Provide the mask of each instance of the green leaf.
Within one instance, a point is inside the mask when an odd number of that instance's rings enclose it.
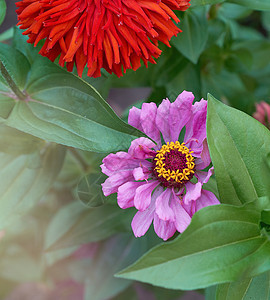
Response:
[[[194,9],[185,11],[184,19],[180,22],[180,27],[182,31],[177,37],[173,37],[171,41],[174,46],[186,57],[192,62],[196,64],[198,60],[200,55],[205,48],[208,36],[208,28],[206,16],[206,11],[205,7],[199,7]]]
[[[0,58],[4,66],[2,72],[4,76],[0,82],[0,109],[2,118],[6,125],[18,129],[27,133],[45,140],[89,151],[104,152],[109,152],[127,149],[130,145],[131,141],[140,136],[144,136],[141,132],[127,124],[120,119],[103,99],[95,89],[78,77],[60,68],[46,58],[39,56],[34,61],[29,71],[29,62],[20,52],[6,45],[0,44]],[[6,78],[8,78],[9,84],[7,84]]]
[[[1,25],[5,18],[6,12],[6,4],[5,0],[0,0],[0,25]]]
[[[208,94],[207,135],[210,153],[214,165],[218,189],[221,201],[227,203],[238,205],[242,203],[249,202],[266,195],[267,191],[266,187],[261,178],[261,171],[262,159],[268,152],[270,148],[270,131],[256,120],[242,112],[225,105],[218,101],[212,96]]]
[[[215,300],[228,300],[232,299],[237,300],[269,300],[270,294],[270,272],[266,272],[256,277],[247,279],[235,282],[225,284],[217,286],[216,296]]]
[[[46,237],[46,244],[45,246],[48,251],[51,251],[90,242],[95,242],[106,238],[120,231],[126,231],[130,226],[131,210],[125,210],[109,205],[105,205],[101,207],[91,209],[87,208],[78,201],[75,201],[62,208],[54,217],[49,225]]]
[[[137,239],[132,236],[131,238],[129,234],[122,234],[111,238],[105,241],[98,250],[98,255],[91,261],[83,260],[81,266],[78,266],[78,271],[82,279],[84,279],[86,287],[85,295],[85,299],[101,300],[106,299],[110,299],[129,286],[131,282],[123,279],[115,278],[114,274],[120,270],[133,262],[147,250],[147,246],[146,239]],[[86,266],[85,273],[81,271],[83,263]]]
[[[63,161],[65,154],[65,149],[61,146],[54,144],[45,144],[43,148],[39,152],[35,152],[31,154],[15,156],[10,154],[0,153],[0,176],[1,180],[0,187],[0,228],[4,228],[20,215],[26,212],[34,206],[47,192],[51,187],[62,166]]]
[[[227,205],[208,206],[198,211],[193,217],[190,226],[177,238],[171,242],[165,243],[152,249],[134,264],[119,273],[118,277],[136,280],[172,289],[181,289],[188,290],[201,288],[238,279],[257,275],[270,269],[269,253],[270,249],[270,243],[267,238],[261,236],[258,224],[259,223],[260,213],[253,209],[248,207],[238,207]]]
[[[270,4],[269,0],[228,0],[228,2],[237,4],[248,7],[248,8],[256,10],[270,10]]]
[[[45,141],[44,141],[33,136],[22,132],[16,129],[0,124],[0,152],[2,152],[13,155],[19,155],[32,153],[36,151],[41,150],[41,148],[45,146]]]
[[[226,0],[192,0],[190,1],[191,7],[206,5],[210,5],[209,4],[211,5],[221,3],[225,1]]]
[[[96,207],[101,206],[106,202],[106,198],[103,193],[102,190],[101,184],[105,181],[106,176],[105,175],[104,177],[102,173],[91,173],[86,176],[83,177],[80,181],[75,190],[75,197],[80,200],[83,204],[90,208],[91,207]]]

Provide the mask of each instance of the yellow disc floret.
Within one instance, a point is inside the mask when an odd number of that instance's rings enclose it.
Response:
[[[180,186],[191,179],[195,172],[195,168],[194,157],[190,154],[194,152],[185,146],[185,143],[180,144],[179,141],[164,144],[156,155],[154,159],[155,162],[153,170],[154,173],[157,177],[165,186],[169,186],[173,185]]]

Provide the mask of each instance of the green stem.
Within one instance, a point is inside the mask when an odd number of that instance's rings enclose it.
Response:
[[[0,59],[0,71],[2,74],[7,83],[13,92],[15,93],[19,100],[25,100],[27,97],[18,87],[15,83],[14,81],[8,72],[6,68]]]

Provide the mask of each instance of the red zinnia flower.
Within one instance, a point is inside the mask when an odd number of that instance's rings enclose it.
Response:
[[[158,40],[169,46],[169,41],[173,35],[177,35],[181,30],[171,21],[180,22],[172,10],[186,10],[189,6],[189,0],[23,0],[16,3],[20,29],[28,29],[23,33],[29,36],[28,42],[36,44],[43,39],[47,39],[39,53],[53,61],[60,55],[59,63],[62,67],[66,64],[67,70],[72,71],[75,62],[80,77],[86,64],[88,68],[88,76],[97,77],[101,75],[100,69],[104,68],[110,73],[114,73],[118,76],[123,75],[121,70],[131,69],[136,70],[140,65],[141,58],[147,67],[148,62],[155,63],[154,58],[158,58],[162,51],[158,47]]]

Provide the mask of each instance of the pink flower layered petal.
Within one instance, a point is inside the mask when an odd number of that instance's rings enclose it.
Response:
[[[127,182],[128,181],[132,180],[133,176],[132,175],[132,170],[124,170],[122,171],[116,172],[112,175],[106,179],[106,181],[102,184],[102,190],[105,196],[107,196],[113,193],[116,193],[118,189],[118,187]]]
[[[202,188],[202,184],[201,182],[197,182],[196,184],[189,182],[188,181],[185,185],[186,189],[186,193],[183,198],[183,200],[185,204],[189,204],[191,201],[195,201],[196,200],[200,197]]]
[[[199,102],[195,102],[195,103],[192,107],[192,117],[188,123],[186,125],[186,132],[185,136],[184,141],[185,142],[187,147],[193,151],[194,151],[194,155],[196,156],[200,154],[202,150],[202,144],[203,142],[206,138],[206,126],[207,106],[207,102],[206,100],[202,100]]]
[[[154,229],[157,235],[165,241],[174,235],[176,228],[174,222],[161,220],[155,212],[154,215]]]
[[[196,211],[197,211],[205,207],[213,205],[217,205],[221,203],[219,201],[213,193],[207,190],[202,190],[202,192],[200,198],[197,199],[196,204]]]
[[[192,115],[192,103],[194,99],[194,95],[191,92],[183,91],[171,105],[170,110],[170,115],[169,122],[171,141],[176,142],[178,139],[181,131],[183,127],[187,124],[190,119]]]
[[[161,220],[165,221],[169,221],[174,222],[175,220],[175,216],[174,212],[170,206],[170,199],[172,196],[172,189],[167,189],[157,197],[155,205],[156,207],[156,213]]]
[[[125,209],[134,206],[134,198],[136,191],[137,188],[143,184],[142,182],[134,182],[130,181],[122,185],[118,188],[117,201],[120,208]]]
[[[203,142],[203,149],[200,155],[200,158],[197,158],[195,161],[196,166],[196,170],[202,170],[208,166],[211,162],[211,160],[208,146],[206,138]]]
[[[152,103],[143,103],[141,111],[141,123],[143,130],[144,133],[156,142],[159,146],[160,147],[161,146],[161,142],[160,133],[156,125],[156,121],[157,107],[155,103],[151,102]]]
[[[163,190],[163,188],[161,187],[157,187],[153,194],[151,202],[148,208],[144,211],[138,211],[135,215],[132,221],[131,225],[135,236],[138,237],[142,236],[146,233],[150,226],[152,222],[154,217],[155,207],[155,201],[156,199],[160,194]]]
[[[151,202],[151,195],[153,191],[159,184],[160,183],[156,180],[154,180],[148,183],[145,183],[136,189],[136,191],[134,199],[134,205],[139,211],[143,211],[148,208]]]
[[[171,207],[175,215],[175,219],[174,224],[178,232],[182,233],[187,227],[190,223],[191,222],[191,218],[190,216],[183,206],[180,199],[176,196],[174,192],[173,191],[173,196],[171,202]]]
[[[162,134],[163,138],[166,143],[171,141],[170,122],[170,111],[171,103],[168,99],[164,99],[157,109],[156,124],[158,128]]]
[[[135,108],[137,107],[132,107],[129,112],[128,121],[129,124],[134,127],[140,130],[140,131],[144,131],[143,130],[141,123],[141,109]]]
[[[148,179],[149,175],[150,175],[151,171],[144,169],[140,167],[133,169],[133,174],[134,178],[136,181],[140,181]]]
[[[128,151],[128,153],[132,158],[141,159],[146,159],[154,156],[154,151],[150,149],[153,148],[156,146],[154,142],[153,142],[149,139],[142,137],[141,137],[137,139],[133,140],[130,147]]]
[[[192,201],[194,201],[198,199],[201,195],[202,187],[204,183],[207,183],[213,172],[214,168],[213,167],[209,169],[208,172],[198,171],[195,174],[196,178],[197,176],[198,181],[196,184],[189,182],[188,181],[185,185],[186,189],[186,193],[183,198],[183,200],[185,204],[189,204]]]
[[[139,166],[139,162],[133,159],[130,154],[129,154],[125,152],[118,152],[115,154],[111,153],[103,159],[103,163],[101,166],[102,172],[108,176],[111,176],[114,172],[122,170],[132,170],[136,167]]]

